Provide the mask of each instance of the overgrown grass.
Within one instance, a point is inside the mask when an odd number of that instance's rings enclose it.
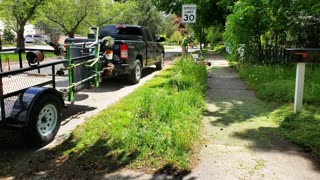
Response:
[[[203,65],[195,64],[190,60],[182,59],[178,59],[173,67],[165,70],[141,87],[136,90],[131,94],[97,115],[89,119],[72,133],[72,138],[57,148],[65,154],[70,155],[76,159],[80,158],[87,162],[93,162],[106,166],[110,166],[111,161],[116,161],[118,165],[129,164],[132,168],[145,167],[158,169],[165,167],[170,167],[176,170],[184,170],[189,169],[193,147],[200,139],[200,129],[203,109],[205,105],[204,98],[206,79],[206,67]],[[85,155],[90,152],[89,156]]]
[[[249,84],[257,93],[258,97],[262,99],[267,101],[272,102],[284,103],[293,102],[295,86],[296,70],[295,64],[293,65],[246,65],[237,65],[241,77],[246,80]],[[305,102],[315,103],[320,101],[320,79],[317,77],[320,69],[319,65],[318,67],[308,64],[306,67],[304,97]]]
[[[315,65],[307,64],[306,69],[304,93],[304,100],[303,111],[297,114],[293,113],[293,105],[295,86],[296,67],[295,64],[291,65],[263,65],[265,66],[239,64],[236,66],[239,71],[240,76],[245,80],[256,93],[259,98],[275,106],[275,111],[269,115],[270,119],[280,125],[276,132],[294,142],[304,146],[315,151],[320,152],[320,134],[319,130],[320,126],[320,112],[319,108],[320,96],[320,80],[318,77],[320,67]]]
[[[310,105],[304,105],[304,109],[298,114],[293,113],[293,107],[293,104],[283,105],[270,114],[270,118],[279,125],[278,133],[283,136],[292,141],[303,146],[308,150],[312,150],[319,153],[320,151],[320,135],[319,131],[320,125],[320,111],[318,106]]]

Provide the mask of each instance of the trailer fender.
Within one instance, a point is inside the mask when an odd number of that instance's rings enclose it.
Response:
[[[27,89],[22,93],[20,95],[14,104],[12,109],[11,112],[10,116],[16,123],[21,124],[25,127],[26,126],[28,125],[28,118],[30,114],[32,107],[38,105],[35,103],[39,100],[38,99],[43,97],[47,95],[45,94],[50,94],[56,96],[58,100],[60,107],[65,107],[64,101],[62,97],[58,91],[53,88],[37,87],[31,87]]]

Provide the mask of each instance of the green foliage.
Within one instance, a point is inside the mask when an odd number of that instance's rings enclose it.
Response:
[[[4,31],[3,37],[6,42],[10,43],[14,42],[15,36],[11,30],[7,28],[5,28]]]
[[[183,37],[181,33],[182,32],[176,31],[175,31],[170,38],[171,43],[172,42],[175,42],[179,44],[180,44],[183,39]]]
[[[225,52],[225,45],[223,44],[218,44],[214,46],[213,49],[214,52],[221,53]]]
[[[193,0],[151,0],[158,9],[167,13],[174,13],[178,16],[181,16],[181,8],[183,4],[197,4],[197,16],[196,23],[189,26],[192,28],[196,38],[200,44],[207,44],[206,37],[206,28],[213,26],[224,26],[226,19],[227,14],[229,14],[229,10],[225,7],[229,4],[233,4],[227,0],[223,1],[213,0],[201,0],[203,1]]]
[[[25,47],[24,40],[24,27],[28,21],[29,21],[35,18],[38,14],[39,7],[40,7],[48,0],[23,0],[17,1],[7,0],[3,0],[1,1],[0,2],[0,15],[3,19],[5,23],[7,28],[16,32],[17,34],[17,47],[23,48]]]
[[[155,32],[158,33],[163,33],[159,31],[161,26],[164,21],[164,16],[158,11],[156,7],[155,8],[150,0],[135,0],[136,3],[137,1],[138,7],[138,11],[136,12],[139,12],[138,20],[137,24],[139,25],[146,26],[150,28]]]
[[[106,24],[119,24],[123,23],[130,24],[138,24],[139,19],[140,15],[139,6],[137,2],[135,1],[115,2],[113,4],[110,0],[108,1],[101,1],[98,7],[96,7],[95,12],[90,15],[85,21],[87,25],[100,27]]]
[[[121,164],[130,160],[130,167],[147,167],[152,168],[171,167],[184,170],[189,168],[190,159],[194,144],[200,140],[200,131],[202,112],[205,104],[204,97],[206,78],[206,69],[204,65],[195,64],[189,59],[180,59],[175,62],[174,67],[166,70],[131,94],[109,108],[89,120],[74,132],[69,142],[72,146],[64,144],[60,147],[69,147],[65,152],[76,157],[78,157],[88,152],[93,155],[85,158],[85,161],[90,162],[94,159],[96,163],[106,164],[112,159],[119,157],[116,161]],[[95,147],[98,141],[103,143],[106,150],[102,148],[98,149]],[[93,151],[94,148],[97,152]]]
[[[319,33],[314,33],[320,31],[319,15],[315,9],[319,3],[314,1],[310,2],[285,0],[276,1],[266,0],[262,1],[244,0],[239,0],[232,7],[232,13],[227,18],[226,29],[224,33],[224,40],[226,41],[232,52],[232,56],[236,59],[238,55],[238,49],[242,43],[245,47],[244,56],[242,60],[253,63],[263,64],[267,62],[270,63],[282,63],[283,56],[282,52],[284,47],[311,47],[315,48],[320,47]]]
[[[165,37],[170,37],[177,31],[178,27],[178,26],[175,21],[177,17],[175,16],[177,15],[170,14],[168,15],[166,15],[164,20],[162,24],[160,24],[160,28],[159,29],[161,33],[161,34],[165,34],[167,36]]]
[[[100,5],[101,5],[99,0],[98,1],[80,0],[71,0],[67,1],[61,0],[51,0],[53,1],[48,1],[45,8],[42,9],[42,15],[48,19],[50,21],[54,23],[63,29],[63,31],[71,37],[75,36],[74,35],[88,17],[99,10]]]
[[[72,37],[75,33],[79,33],[85,35],[88,33],[88,28],[94,26],[100,27],[106,24],[132,24],[145,26],[149,27],[156,32],[160,32],[158,27],[161,27],[164,20],[162,14],[154,8],[149,0],[138,1],[134,0],[126,1],[122,2],[122,1],[113,2],[110,0],[105,1],[101,0],[92,1],[86,0],[74,0],[70,1],[56,0],[48,2],[46,9],[43,9],[43,14],[46,18],[60,27],[67,34],[71,35]]]
[[[214,47],[215,46],[223,40],[222,36],[223,28],[221,26],[217,26],[215,27],[213,26],[209,28],[208,31],[206,39],[210,42],[211,47]]]
[[[244,52],[250,52],[250,48],[253,46],[261,46],[261,35],[268,31],[267,27],[270,22],[270,17],[267,12],[267,10],[264,5],[262,1],[253,1],[247,0],[249,1],[238,1],[233,8],[233,13],[228,16],[227,19],[226,29],[224,33],[224,38],[230,48],[232,54],[236,55],[240,44],[244,44],[246,51]]]

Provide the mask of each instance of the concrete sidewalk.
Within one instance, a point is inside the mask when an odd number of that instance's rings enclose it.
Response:
[[[188,180],[199,179],[203,180],[222,179],[309,179],[320,179],[320,171],[317,160],[305,150],[274,135],[270,134],[270,130],[276,130],[277,126],[268,120],[267,114],[271,111],[265,104],[255,97],[254,93],[248,89],[246,85],[232,69],[228,67],[228,62],[221,56],[217,55],[213,55],[208,58],[212,65],[208,75],[207,106],[206,113],[203,120],[204,128],[204,142],[201,150],[198,164],[193,169],[190,173],[182,177],[177,177],[155,174],[152,175],[141,172],[127,171],[108,174],[96,179],[184,179]]]

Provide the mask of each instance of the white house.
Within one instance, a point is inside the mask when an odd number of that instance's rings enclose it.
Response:
[[[31,24],[29,24],[27,23],[24,28],[24,36],[29,35],[35,35],[36,34],[35,30],[35,26]]]

